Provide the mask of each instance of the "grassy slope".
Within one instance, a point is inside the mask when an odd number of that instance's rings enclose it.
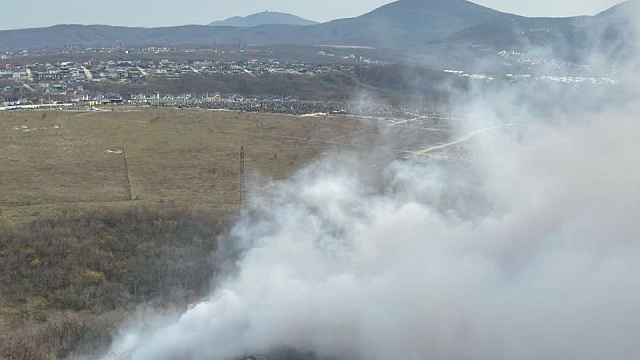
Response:
[[[100,111],[0,111],[0,344],[0,358],[37,359],[64,357],[74,351],[105,346],[110,334],[135,306],[149,303],[163,306],[183,306],[205,292],[215,267],[211,255],[219,232],[238,205],[239,149],[245,146],[248,187],[258,178],[284,179],[327,149],[333,138],[360,132],[368,126],[350,118],[298,117],[218,111],[115,107]],[[123,154],[111,152],[126,149],[133,200],[129,200]]]
[[[46,111],[0,112],[0,216],[3,223],[18,223],[37,218],[63,203],[80,203],[89,206],[94,203],[127,201],[128,195],[123,155],[107,151],[126,150],[133,199],[142,202],[178,204],[225,211],[236,208],[240,145],[246,148],[246,172],[256,171],[271,178],[282,179],[323,151],[327,145],[326,140],[341,134],[359,130],[364,126],[349,118],[310,118],[217,111],[128,108],[113,108],[114,111]]]
[[[395,155],[397,150],[415,149],[427,143],[443,142],[443,133],[407,127],[376,128],[373,124],[347,117],[299,117],[225,111],[115,107],[92,112],[77,110],[0,112],[0,359],[39,359],[62,358],[76,352],[94,351],[107,345],[114,330],[138,306],[149,305],[155,308],[183,307],[205,293],[218,264],[211,255],[216,247],[217,237],[234,215],[238,205],[239,148],[245,146],[248,197],[261,189],[264,179],[284,179],[331,147],[344,146],[363,148],[380,147]],[[126,149],[133,200],[129,200],[123,154],[111,152]]]

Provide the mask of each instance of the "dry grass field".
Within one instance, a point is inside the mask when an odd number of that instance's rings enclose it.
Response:
[[[338,116],[288,116],[226,111],[121,107],[109,107],[97,110],[0,111],[0,359],[37,359],[66,358],[75,353],[91,353],[107,346],[113,331],[138,306],[165,308],[184,306],[205,293],[218,266],[211,254],[216,250],[219,235],[228,229],[228,220],[235,216],[239,201],[240,147],[244,147],[248,197],[260,190],[265,179],[286,179],[297,170],[334,148],[358,149],[400,158],[408,151],[446,142],[449,136],[444,125],[442,131],[414,126],[384,126],[385,122]]]
[[[269,178],[283,179],[327,149],[329,145],[351,133],[360,134],[368,130],[369,126],[352,118],[342,117],[305,117],[202,110],[115,107],[91,111],[72,110],[46,111],[0,111],[0,209],[3,223],[29,221],[67,203],[86,207],[132,203],[157,203],[183,205],[224,211],[235,209],[238,201],[239,151],[241,146],[245,146],[246,156],[245,166],[247,173],[255,172]],[[129,195],[129,182],[131,187],[131,199]],[[125,155],[128,173],[125,169]]]
[[[241,145],[245,148],[245,170],[248,176],[283,179],[324,152],[335,139],[346,134],[366,132],[368,125],[352,118],[299,117],[222,111],[116,107],[97,110],[0,111],[0,358],[43,359],[64,357],[83,346],[90,348],[104,345],[110,334],[133,305],[151,302],[160,307],[183,305],[206,290],[215,266],[210,255],[215,248],[217,234],[224,229],[225,214],[237,211]]]
[[[122,107],[107,107],[97,111],[79,110],[0,111],[0,223],[6,224],[27,222],[48,214],[62,206],[88,207],[117,206],[131,204],[159,204],[185,206],[213,211],[227,211],[236,209],[238,204],[239,156],[240,147],[244,146],[246,154],[245,167],[247,173],[273,179],[283,179],[333,146],[368,147],[374,146],[413,151],[421,146],[443,142],[443,133],[398,126],[383,136],[379,134],[380,129],[369,122],[342,116],[322,116],[304,117],[225,111]]]

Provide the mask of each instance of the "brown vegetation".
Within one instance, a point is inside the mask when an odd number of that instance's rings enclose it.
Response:
[[[237,190],[239,169],[238,154],[241,145],[247,149],[246,168],[250,183],[252,174],[278,179],[285,178],[298,168],[315,158],[338,136],[358,132],[367,127],[355,119],[318,117],[310,118],[229,112],[117,107],[93,112],[84,110],[0,112],[0,359],[51,359],[98,351],[109,343],[114,330],[140,306],[158,309],[182,307],[202,296],[207,290],[216,270],[213,254],[218,234],[224,227],[224,221],[238,206]],[[126,150],[128,178],[120,150]],[[131,183],[133,201],[127,195],[127,177]]]
[[[213,255],[219,233],[225,228],[225,220],[238,209],[239,149],[244,146],[246,153],[247,197],[264,188],[263,179],[284,179],[305,164],[315,159],[330,146],[363,147],[383,146],[393,157],[398,155],[397,138],[413,149],[429,141],[441,140],[444,132],[403,127],[382,128],[384,141],[373,141],[379,129],[372,123],[348,117],[301,117],[237,112],[119,107],[107,107],[99,110],[23,111],[0,112],[0,359],[51,359],[98,351],[106,347],[115,329],[141,305],[157,309],[183,307],[203,295],[221,263],[233,265],[233,255],[216,261]],[[126,150],[127,171],[122,150]],[[128,179],[132,192],[128,197]]]
[[[248,174],[258,173],[269,178],[283,179],[324,151],[333,137],[361,130],[367,126],[354,119],[339,117],[299,117],[226,111],[213,111],[119,107],[106,108],[99,111],[75,110],[49,111],[0,111],[0,223],[14,224],[39,219],[42,215],[56,214],[58,205],[66,203],[81,204],[86,207],[100,207],[105,204],[130,203],[128,179],[135,203],[180,205],[194,208],[225,211],[237,209],[237,192],[240,145],[246,148],[246,169]],[[129,176],[125,172],[122,150],[126,151]]]
[[[64,211],[55,217],[40,220],[11,229],[0,229],[0,300],[3,321],[0,328],[0,358],[15,359],[36,359],[63,358],[75,351],[94,350],[108,345],[112,332],[136,305],[148,304],[165,308],[183,306],[196,299],[206,291],[215,268],[212,255],[223,221],[209,214],[184,210],[164,210],[133,207],[125,210],[108,209],[89,212]]]

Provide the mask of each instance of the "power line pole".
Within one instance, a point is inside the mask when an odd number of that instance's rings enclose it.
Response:
[[[245,157],[244,148],[245,147],[241,146],[240,155],[240,164],[239,187],[239,211],[242,211],[245,205],[245,198],[246,194],[245,183]]]
[[[126,153],[124,147],[122,151],[124,163],[125,177],[127,194],[128,200],[131,201],[133,200],[132,193],[133,195],[132,189],[131,182],[128,165]]]

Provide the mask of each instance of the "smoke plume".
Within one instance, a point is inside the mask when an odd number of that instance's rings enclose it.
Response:
[[[640,170],[638,166],[640,126],[635,117],[622,114],[602,114],[558,125],[538,125],[535,133],[517,137],[499,130],[476,137],[472,146],[473,165],[450,165],[421,160],[393,161],[376,176],[362,167],[372,166],[358,156],[336,156],[314,163],[255,204],[256,213],[237,223],[229,240],[247,247],[237,264],[238,274],[223,281],[211,296],[180,316],[176,323],[148,332],[126,332],[114,346],[115,354],[134,349],[130,359],[202,359],[225,360],[286,347],[312,352],[321,357],[344,359],[536,359],[540,358],[627,359],[640,357],[636,336],[640,333],[640,247]]]
[[[637,98],[628,86],[591,87],[510,85],[479,96],[475,90],[455,107],[460,118],[468,119],[458,127],[459,137],[484,127],[493,127],[465,141],[469,163],[428,160],[420,157],[376,163],[371,155],[334,153],[314,163],[254,201],[251,209],[235,226],[225,242],[242,249],[234,274],[220,281],[211,295],[173,321],[151,329],[125,329],[110,350],[134,360],[163,359],[228,360],[290,348],[321,358],[346,360],[431,359],[640,359],[640,173],[640,123],[637,118],[640,108],[630,99]]]

